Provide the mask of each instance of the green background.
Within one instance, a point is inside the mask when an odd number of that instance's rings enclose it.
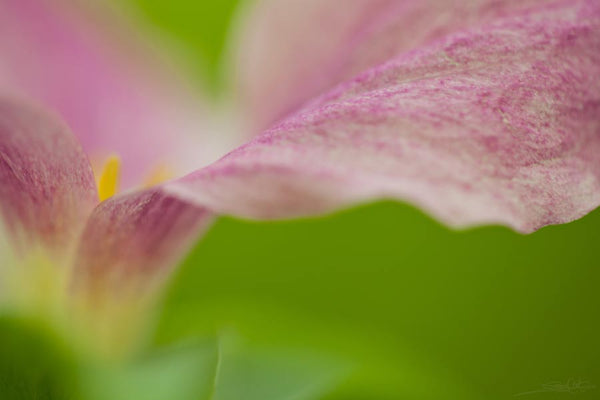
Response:
[[[79,389],[87,399],[159,399],[276,400],[309,399],[369,400],[406,399],[599,399],[600,353],[598,330],[600,273],[597,258],[600,210],[568,225],[548,227],[526,237],[501,227],[484,227],[458,231],[448,229],[409,205],[383,201],[324,217],[304,220],[260,223],[222,217],[186,259],[167,291],[148,353],[131,364],[86,372],[81,378],[81,368],[54,342],[47,345],[56,363],[49,377],[21,367],[39,392],[26,398],[59,398],[72,384],[73,369],[84,386]],[[195,71],[217,91],[221,84],[220,61],[229,19],[237,1],[190,1],[129,0],[144,18],[187,48]],[[0,340],[0,356],[7,347],[29,349],[28,336],[6,333],[9,338]],[[584,392],[571,393],[578,381],[587,383]],[[541,391],[545,384],[555,382],[554,391]]]

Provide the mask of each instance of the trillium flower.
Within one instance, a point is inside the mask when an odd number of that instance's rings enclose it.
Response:
[[[85,26],[82,15],[35,1],[4,2],[0,17],[1,86],[5,93],[0,102],[0,207],[18,260],[38,248],[66,275],[66,293],[84,293],[92,299],[134,287],[136,293],[162,280],[217,214],[254,219],[294,218],[324,213],[385,197],[413,203],[452,227],[482,224],[503,224],[526,234],[547,225],[570,222],[600,205],[600,4],[593,0],[471,0],[458,6],[445,1],[354,0],[345,2],[315,0],[289,1],[265,0],[254,7],[238,29],[234,76],[237,131],[250,140],[214,162],[179,178],[113,196],[117,186],[118,159],[109,157],[104,170],[97,168],[98,188],[88,156],[116,153],[130,170],[123,173],[125,187],[143,186],[144,175],[166,162],[172,170],[184,171],[194,162],[200,167],[213,157],[215,123],[204,123],[211,112],[182,86],[160,86],[166,75],[138,74],[140,64],[111,58],[114,49],[98,27]],[[73,128],[74,134],[57,118],[23,100],[15,100],[15,95],[26,95],[57,111]]]

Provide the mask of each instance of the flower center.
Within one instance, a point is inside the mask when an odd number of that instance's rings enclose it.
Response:
[[[120,181],[122,165],[121,159],[117,154],[113,153],[105,159],[102,164],[94,162],[99,158],[92,158],[92,164],[98,190],[98,197],[101,202],[113,196],[119,192],[120,188]],[[176,176],[173,170],[166,164],[160,163],[150,170],[141,181],[139,188],[148,188],[162,183]]]
[[[110,155],[107,159],[98,178],[97,186],[98,186],[99,201],[103,201],[115,195],[119,189],[121,162],[119,157],[115,155]]]

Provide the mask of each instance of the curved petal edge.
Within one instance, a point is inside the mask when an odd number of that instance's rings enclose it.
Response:
[[[594,1],[559,1],[515,15],[502,16],[480,27],[454,32],[426,46],[399,56],[369,70],[316,99],[295,114],[212,165],[166,186],[169,192],[218,212],[250,218],[287,218],[332,211],[337,208],[379,198],[394,198],[409,201],[455,227],[491,223],[508,225],[521,232],[531,232],[543,226],[568,222],[583,216],[600,204],[600,79],[600,5]]]

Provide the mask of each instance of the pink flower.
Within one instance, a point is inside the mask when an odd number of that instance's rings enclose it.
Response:
[[[32,242],[72,266],[74,283],[89,288],[117,287],[133,277],[144,282],[168,271],[216,215],[226,214],[255,219],[290,218],[324,213],[380,198],[400,199],[415,204],[450,225],[504,224],[524,233],[579,218],[600,204],[600,5],[596,0],[470,0],[458,6],[446,1],[347,0],[262,1],[242,25],[235,59],[238,115],[241,122],[240,134],[252,139],[215,162],[180,178],[145,189],[124,193],[99,202],[92,169],[86,156],[115,152],[123,159],[125,185],[132,188],[156,164],[165,162],[182,172],[193,162],[200,167],[213,157],[215,123],[206,124],[208,108],[150,60],[143,50],[138,57],[128,57],[81,13],[33,0],[13,0],[0,5],[0,87],[6,93],[0,102],[0,207],[14,242],[26,253]],[[53,116],[13,97],[27,95],[57,111],[73,128],[75,135]]]

